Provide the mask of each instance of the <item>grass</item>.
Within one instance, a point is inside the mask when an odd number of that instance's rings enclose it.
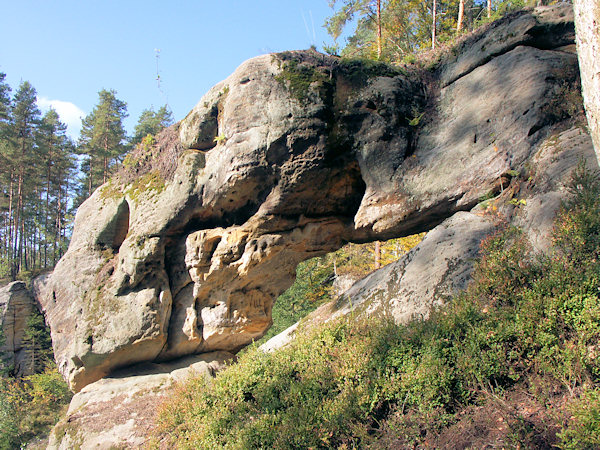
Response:
[[[255,348],[243,354],[238,363],[220,373],[210,385],[198,378],[179,388],[162,408],[155,439],[172,448],[341,448],[432,447],[465,445],[480,446],[495,442],[507,446],[531,446],[552,445],[567,448],[596,448],[600,438],[598,423],[600,376],[600,307],[598,287],[600,283],[600,187],[596,177],[581,167],[574,176],[570,199],[556,221],[553,250],[548,255],[535,255],[519,230],[510,228],[485,240],[471,286],[446,307],[432,313],[430,319],[399,326],[386,317],[357,319],[347,318],[300,335],[292,345],[272,354],[264,354]],[[537,410],[536,415],[528,414],[529,405]]]

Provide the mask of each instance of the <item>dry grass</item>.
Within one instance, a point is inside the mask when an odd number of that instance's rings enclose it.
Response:
[[[172,179],[176,169],[178,158],[184,149],[179,140],[179,125],[175,124],[163,130],[153,139],[149,141],[145,140],[129,153],[124,160],[122,165],[115,175],[115,180],[119,183],[124,185],[128,184],[153,171],[157,172],[164,181],[168,181]]]

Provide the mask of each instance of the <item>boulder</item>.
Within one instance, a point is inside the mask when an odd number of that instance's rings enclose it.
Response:
[[[57,265],[40,300],[52,330],[54,350],[58,365],[74,392],[124,366],[145,361],[166,361],[186,355],[217,351],[235,352],[264,334],[270,325],[273,300],[293,283],[296,265],[303,260],[335,250],[345,243],[386,239],[431,230],[460,211],[451,226],[462,231],[479,230],[465,245],[472,246],[487,229],[486,222],[472,217],[480,199],[515,189],[520,174],[529,171],[543,142],[572,118],[566,112],[582,107],[576,92],[577,67],[570,5],[528,11],[494,26],[494,36],[502,36],[506,43],[492,49],[488,34],[476,34],[431,71],[344,60],[310,51],[263,55],[245,62],[228,78],[209,91],[185,119],[163,133],[148,154],[133,153],[129,165],[99,189],[78,209],[70,248]]]
[[[73,397],[67,413],[54,428],[50,436],[48,449],[67,449],[78,448],[89,449],[140,448],[147,444],[148,435],[153,426],[158,406],[177,384],[191,377],[204,377],[209,380],[216,372],[224,367],[234,356],[225,352],[215,352],[196,356],[190,356],[171,363],[145,363],[119,371],[107,378],[88,385]]]

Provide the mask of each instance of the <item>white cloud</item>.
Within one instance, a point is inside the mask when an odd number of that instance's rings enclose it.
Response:
[[[67,134],[74,139],[78,138],[81,127],[81,119],[86,116],[86,113],[73,103],[60,100],[51,100],[45,97],[38,97],[37,102],[39,106],[43,111],[47,111],[50,107],[54,108],[60,117],[60,120],[67,125]]]

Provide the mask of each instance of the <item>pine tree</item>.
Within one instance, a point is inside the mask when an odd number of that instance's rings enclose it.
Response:
[[[36,91],[30,83],[26,81],[21,83],[13,99],[11,129],[15,145],[11,154],[7,154],[10,183],[9,196],[9,216],[13,217],[13,221],[9,236],[12,249],[11,262],[11,275],[13,280],[24,265],[27,269],[27,260],[25,250],[26,229],[25,224],[25,212],[26,201],[33,191],[31,183],[35,181],[35,171],[38,161],[35,156],[35,134],[40,121],[40,111],[37,106],[36,99]]]
[[[5,76],[0,73],[0,277],[10,277],[14,280],[19,273],[53,266],[66,249],[72,217],[69,208],[71,204],[75,166],[75,149],[73,143],[66,135],[66,127],[52,108],[42,118],[36,102],[36,92],[29,82],[23,82],[11,100],[10,87],[4,82]]]
[[[9,244],[7,231],[9,227],[8,223],[9,201],[8,191],[5,187],[9,185],[10,174],[9,167],[8,155],[12,153],[12,148],[13,144],[10,139],[10,134],[11,130],[10,125],[11,109],[10,86],[4,82],[6,75],[0,72],[0,212],[2,219],[2,223],[0,225],[2,232],[0,243],[0,277],[4,277],[10,264],[8,253]]]
[[[164,105],[155,112],[153,108],[146,109],[142,112],[134,129],[134,135],[131,140],[132,145],[138,145],[148,135],[156,136],[160,131],[173,124],[173,119],[171,111]]]
[[[23,339],[23,346],[26,356],[26,362],[28,369],[31,373],[39,373],[43,371],[53,359],[52,347],[52,343],[49,331],[46,325],[42,314],[35,310],[30,316],[27,321]]]
[[[370,53],[373,53],[373,46],[375,49],[374,55],[379,59],[382,53],[382,19],[381,10],[382,4],[381,0],[342,0],[343,5],[336,13],[326,21],[325,26],[328,32],[336,41],[342,33],[346,25],[355,20],[359,22],[358,28],[368,29],[373,37],[368,39],[370,42],[365,41],[360,44],[363,51],[368,48]],[[330,8],[334,8],[339,0],[329,0]]]
[[[9,85],[5,81],[6,74],[1,72],[0,73],[0,124],[6,125],[8,123],[10,116],[10,104],[11,106],[10,97],[10,93],[11,89]],[[0,134],[0,139],[2,139],[2,134]],[[0,133],[2,130],[0,128]]]
[[[457,32],[459,33],[462,31],[464,18],[465,0],[460,0],[459,3],[459,8],[457,20]]]
[[[87,196],[90,196],[94,189],[101,184],[106,182],[114,165],[127,151],[126,141],[127,137],[123,125],[123,121],[127,116],[127,107],[126,103],[116,98],[116,91],[103,89],[99,93],[99,101],[90,114],[84,118],[79,142],[79,153],[88,156],[84,166],[87,173]]]
[[[62,238],[61,231],[56,229],[65,224],[66,206],[65,188],[74,169],[74,161],[72,156],[73,144],[66,135],[67,126],[61,122],[57,112],[51,108],[44,116],[38,131],[38,143],[40,156],[43,161],[43,176],[39,179],[44,181],[39,190],[41,195],[39,204],[41,235],[42,239],[39,255],[39,267],[53,266],[56,262]]]
[[[341,2],[334,0],[329,5],[334,7],[339,3],[343,3],[340,9],[327,20],[325,25],[330,35],[337,40],[348,23],[356,23],[356,32],[348,38],[348,44],[342,52],[342,56],[374,58],[391,61],[398,61],[407,55],[430,47],[437,42],[456,32],[459,4],[459,0],[433,1],[426,2],[415,0],[393,0],[381,1],[359,0],[345,0]]]

